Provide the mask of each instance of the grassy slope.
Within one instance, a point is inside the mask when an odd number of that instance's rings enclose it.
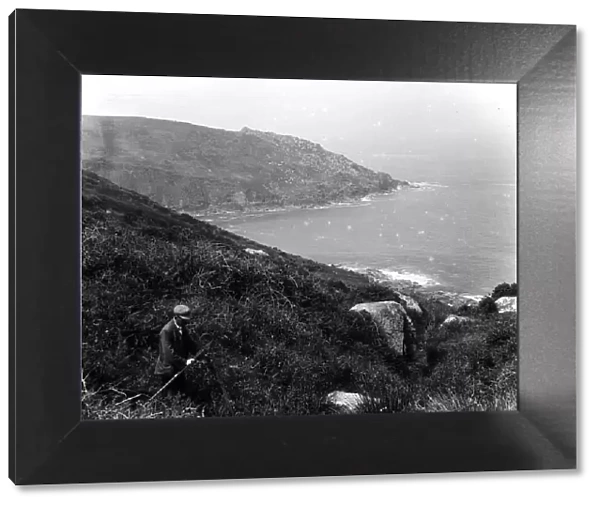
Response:
[[[83,171],[83,370],[85,377],[83,408],[85,417],[123,417],[196,416],[201,405],[205,415],[315,414],[323,411],[322,396],[335,389],[372,394],[383,402],[366,410],[449,409],[482,409],[510,407],[516,392],[516,333],[510,316],[478,317],[466,334],[438,329],[445,310],[433,301],[421,301],[428,311],[422,326],[430,344],[422,344],[414,360],[393,356],[379,337],[370,318],[347,311],[355,303],[379,300],[397,300],[392,290],[368,282],[367,278],[266,247],[185,215],[176,214],[135,193],[120,188],[94,174]],[[149,406],[142,403],[160,387],[153,374],[160,328],[168,321],[173,305],[186,303],[195,311],[191,332],[207,349],[213,368],[203,365],[192,367],[188,379],[199,388],[197,399],[170,399],[162,395]],[[252,256],[243,250],[247,247],[264,250],[269,256]],[[140,395],[134,401],[122,403],[125,398]],[[499,327],[506,331],[498,337]]]

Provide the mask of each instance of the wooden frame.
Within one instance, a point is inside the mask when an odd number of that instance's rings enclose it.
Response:
[[[10,17],[10,246],[10,478],[17,484],[175,480],[574,468],[576,464],[576,375],[575,280],[576,172],[575,105],[576,31],[574,26],[459,23],[28,10],[16,10]],[[426,414],[180,420],[80,421],[80,110],[81,74],[105,74],[518,83],[518,235],[520,378],[518,412]],[[569,202],[568,208],[554,206],[552,198],[558,187]]]

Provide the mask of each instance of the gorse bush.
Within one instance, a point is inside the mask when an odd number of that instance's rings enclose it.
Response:
[[[494,299],[488,296],[480,300],[478,304],[478,308],[481,313],[486,314],[494,313],[498,312],[498,308],[496,304]]]
[[[509,283],[501,283],[495,287],[491,295],[491,297],[494,301],[502,297],[509,296],[517,296],[518,292],[517,283],[507,284]]]
[[[333,390],[360,392],[380,400],[368,409],[390,411],[421,409],[442,391],[450,399],[468,392],[476,406],[490,406],[494,388],[506,388],[516,351],[516,326],[502,320],[485,320],[471,330],[482,337],[464,342],[439,327],[450,310],[432,299],[419,299],[424,315],[419,324],[419,342],[413,359],[396,355],[389,349],[369,316],[348,311],[355,303],[399,299],[392,289],[375,284],[358,274],[327,266],[254,243],[213,226],[170,211],[137,194],[122,189],[97,176],[83,172],[82,293],[83,342],[82,355],[85,386],[82,411],[85,418],[315,414],[327,412],[322,399]],[[171,316],[173,306],[182,303],[194,309],[190,332],[205,352],[204,359],[186,370],[186,380],[192,386],[189,398],[172,398],[162,394],[148,403],[161,384],[153,374],[158,348],[158,333]],[[250,255],[244,248],[262,249],[267,255]]]

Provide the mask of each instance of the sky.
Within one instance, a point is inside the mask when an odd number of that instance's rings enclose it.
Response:
[[[516,132],[516,84],[336,81],[134,76],[99,76],[83,75],[82,112],[89,115],[140,116],[174,120],[230,130],[239,130],[245,126],[309,139],[372,169],[386,171],[394,177],[415,180],[481,179],[508,182],[515,182]]]

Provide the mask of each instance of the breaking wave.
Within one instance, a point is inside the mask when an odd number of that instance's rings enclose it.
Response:
[[[355,265],[347,265],[339,264],[338,267],[368,276],[372,281],[386,285],[393,285],[400,290],[408,288],[418,291],[421,290],[430,294],[434,294],[439,301],[455,307],[465,304],[470,305],[475,305],[485,296],[466,293],[461,293],[440,289],[436,290],[436,286],[442,288],[442,283],[428,276],[418,273],[410,272],[406,270],[397,270],[381,268],[374,268]]]
[[[382,268],[382,269],[352,265],[339,265],[339,267],[348,270],[366,275],[375,281],[383,282],[387,281],[405,283],[422,286],[423,287],[432,287],[440,284],[439,282],[432,278],[419,273],[409,272],[405,270],[400,271]]]
[[[445,185],[435,182],[414,182],[412,183],[411,183],[415,189],[429,190],[439,188],[447,188],[450,186]]]

